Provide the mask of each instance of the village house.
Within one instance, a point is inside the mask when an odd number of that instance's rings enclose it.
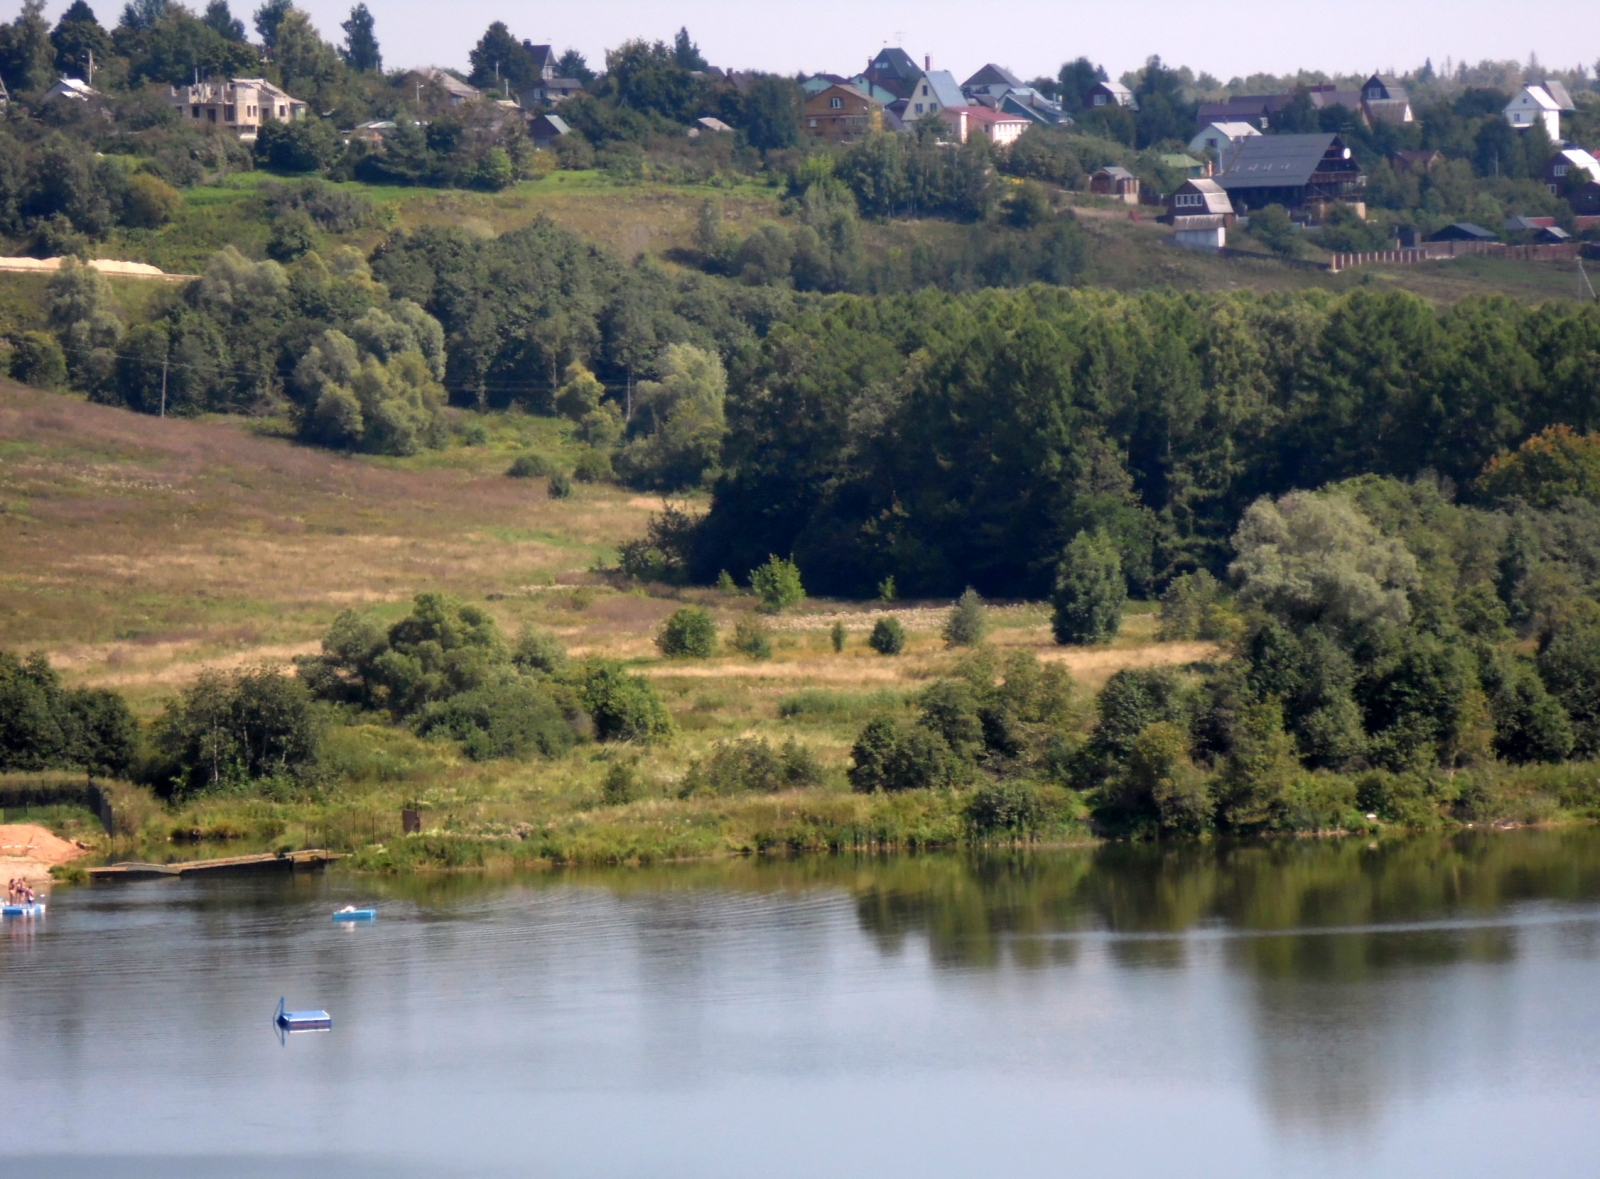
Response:
[[[541,105],[555,105],[583,91],[582,82],[576,79],[558,77],[556,73],[557,59],[551,45],[533,45],[524,43],[531,55],[537,72],[535,81],[520,92],[518,96],[522,105],[529,108]]]
[[[884,127],[884,105],[853,85],[835,83],[807,98],[802,106],[802,123],[806,133],[833,143],[851,142]]]
[[[416,95],[419,101],[427,92],[436,91],[450,108],[454,108],[482,98],[481,91],[444,70],[432,67],[412,69],[403,76],[402,84]]]
[[[1361,102],[1370,123],[1405,124],[1414,122],[1414,115],[1407,92],[1397,79],[1390,76],[1375,74],[1364,83],[1361,93]]]
[[[1139,109],[1136,99],[1131,90],[1121,83],[1112,81],[1103,81],[1097,83],[1088,93],[1087,99],[1090,106],[1096,108],[1112,105],[1124,107],[1135,111]]]
[[[863,78],[893,95],[895,99],[911,99],[926,76],[927,68],[918,68],[912,58],[903,49],[886,47],[870,60],[862,75]]]
[[[304,118],[309,110],[306,103],[291,96],[274,84],[262,78],[237,78],[225,81],[202,82],[196,85],[169,88],[168,103],[177,109],[180,117],[191,124],[231,131],[241,140],[253,141],[264,124],[271,122],[292,122]]]
[[[955,141],[964,143],[971,135],[980,135],[996,146],[1010,145],[1034,124],[1030,119],[981,106],[967,105],[944,108],[939,114],[950,128]]]
[[[1167,197],[1165,220],[1172,221],[1177,218],[1193,216],[1221,216],[1227,219],[1226,224],[1231,227],[1236,219],[1232,203],[1225,189],[1213,179],[1195,178],[1186,181]]]
[[[79,79],[63,77],[43,93],[41,101],[64,99],[83,102],[100,96],[100,92]]]
[[[1138,204],[1140,184],[1138,178],[1122,166],[1113,165],[1100,169],[1091,175],[1089,185],[1090,192],[1097,195],[1110,196],[1129,204]]]
[[[1293,209],[1320,202],[1355,200],[1365,180],[1350,150],[1337,134],[1268,135],[1245,139],[1238,144],[1224,171],[1214,178],[1226,190],[1237,212],[1277,204]]]
[[[1560,150],[1548,160],[1540,177],[1551,195],[1564,196],[1570,186],[1577,187],[1592,181],[1600,181],[1600,160],[1586,150],[1576,147],[1568,147]]]
[[[1236,221],[1232,204],[1225,190],[1212,179],[1194,178],[1187,181],[1167,197],[1165,213],[1161,219],[1170,223],[1175,231],[1175,244],[1185,248],[1206,251],[1217,251],[1226,247],[1226,232]]]
[[[960,87],[966,104],[985,107],[1024,118],[1037,125],[1071,125],[1072,121],[1059,104],[1021,81],[1003,67],[990,63],[968,78]]]
[[[910,97],[901,99],[888,105],[903,122],[909,124],[928,115],[932,115],[948,108],[966,106],[966,100],[950,72],[928,70],[914,86]]]
[[[1525,86],[1504,108],[1504,115],[1507,121],[1514,129],[1525,130],[1536,124],[1542,124],[1551,140],[1556,143],[1561,143],[1560,124],[1561,106],[1543,86],[1530,84]]]
[[[1209,151],[1219,164],[1223,164],[1232,147],[1244,139],[1261,135],[1260,130],[1250,122],[1238,121],[1210,122],[1192,138],[1188,145],[1190,153],[1201,153]]]
[[[1436,149],[1428,150],[1404,150],[1393,153],[1390,157],[1390,164],[1399,172],[1419,174],[1427,172],[1445,160],[1443,152]]]

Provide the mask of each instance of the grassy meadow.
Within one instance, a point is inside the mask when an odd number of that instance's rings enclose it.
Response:
[[[754,609],[754,598],[712,590],[630,585],[606,573],[619,543],[640,534],[661,501],[606,485],[577,484],[570,500],[549,499],[544,480],[505,477],[513,457],[530,451],[558,457],[571,443],[561,422],[517,414],[459,415],[454,445],[406,459],[347,457],[291,443],[273,421],[158,419],[0,383],[0,648],[45,651],[71,685],[117,688],[146,720],[206,668],[236,668],[313,652],[332,618],[353,605],[398,618],[418,591],[440,589],[485,606],[508,635],[530,622],[557,633],[572,654],[617,657],[656,683],[678,730],[671,742],[645,747],[588,744],[557,760],[470,762],[452,745],[381,725],[332,726],[328,740],[329,787],[298,798],[211,798],[174,811],[126,789],[118,853],[172,859],[289,846],[336,846],[372,867],[527,859],[599,862],[850,845],[933,845],[959,841],[963,822],[959,798],[851,795],[844,776],[851,741],[867,718],[894,709],[961,658],[941,642],[946,603],[859,604],[811,600],[771,621],[773,658],[760,661],[729,653],[707,660],[662,660],[652,642],[663,619],[686,602],[710,607],[726,634]],[[1114,645],[1071,651],[1054,646],[1042,604],[995,604],[992,643],[1001,652],[1024,648],[1069,667],[1084,697],[1121,666],[1192,663],[1216,655],[1209,643],[1155,643],[1153,613],[1132,613]],[[824,788],[760,797],[678,799],[684,773],[717,742],[748,736],[807,745],[827,771]],[[906,652],[887,659],[866,646],[873,621],[892,612],[910,632]],[[623,806],[602,805],[602,782],[618,760],[633,766],[642,797]],[[1059,790],[1055,829],[1061,839],[1087,836],[1076,802]],[[424,836],[399,839],[401,806],[415,803],[424,812]],[[835,620],[849,631],[844,652],[831,649]]]
[[[695,248],[700,207],[709,199],[720,204],[724,228],[742,237],[767,222],[783,222],[781,190],[764,184],[620,182],[599,171],[560,171],[492,193],[324,181],[329,189],[362,196],[374,206],[368,224],[344,234],[317,234],[322,251],[347,244],[369,253],[391,233],[452,224],[489,236],[515,230],[543,217],[629,260],[648,254],[668,262]],[[1236,235],[1233,244],[1245,251],[1218,258],[1173,247],[1170,229],[1153,221],[1157,211],[1078,193],[1063,193],[1060,198],[1077,214],[1090,237],[1092,261],[1085,283],[1125,292],[1167,288],[1202,291],[1296,291],[1311,288],[1345,291],[1359,285],[1408,290],[1445,304],[1476,294],[1499,293],[1523,302],[1575,297],[1579,285],[1573,266],[1563,263],[1467,258],[1421,265],[1373,265],[1331,275],[1320,268],[1324,252],[1308,248],[1304,261],[1284,262]],[[212,254],[231,243],[249,256],[262,257],[272,230],[262,185],[297,181],[254,171],[230,176],[218,185],[184,189],[182,207],[170,223],[158,229],[116,229],[94,252],[101,257],[147,262],[174,274],[198,274]],[[946,220],[911,220],[862,223],[863,244],[882,258],[953,238],[963,228]],[[0,272],[0,312],[20,327],[40,326],[42,276]],[[159,285],[139,280],[114,280],[120,300],[134,322]]]

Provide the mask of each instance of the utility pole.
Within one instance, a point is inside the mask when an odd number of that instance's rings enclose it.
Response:
[[[86,80],[87,84],[92,87],[94,78],[95,66],[92,47],[87,50],[88,59],[87,68],[88,76]]]
[[[160,412],[159,416],[164,419],[167,399],[167,387],[169,358],[164,355],[163,362],[162,382],[161,393]]]

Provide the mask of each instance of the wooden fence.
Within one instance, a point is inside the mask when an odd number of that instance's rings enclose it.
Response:
[[[1524,245],[1510,245],[1498,242],[1452,241],[1425,243],[1419,246],[1375,251],[1332,253],[1327,269],[1335,273],[1357,266],[1376,263],[1411,264],[1470,256],[1490,256],[1527,261],[1570,261],[1583,255],[1584,243],[1576,242]]]

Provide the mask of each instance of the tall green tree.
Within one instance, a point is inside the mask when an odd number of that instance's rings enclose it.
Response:
[[[55,49],[55,68],[59,73],[88,80],[91,55],[96,68],[103,66],[111,52],[111,40],[109,34],[99,23],[92,9],[85,0],[75,0],[63,14],[49,37]]]
[[[228,0],[209,0],[201,21],[225,40],[242,43],[247,40],[247,32],[243,21],[232,14]]]
[[[358,72],[380,72],[383,65],[378,42],[375,36],[375,20],[365,3],[359,3],[351,10],[349,18],[340,25],[345,34],[345,46],[340,51],[340,55],[348,67]]]
[[[1120,627],[1121,613],[1126,597],[1126,585],[1116,547],[1106,535],[1080,532],[1067,547],[1057,568],[1052,601],[1052,629],[1056,642],[1062,644],[1090,644],[1106,642],[1115,637]]]
[[[291,0],[266,0],[253,14],[254,25],[263,45],[269,50],[276,50],[279,30],[284,21],[295,8]]]
[[[673,59],[680,68],[689,71],[704,71],[709,64],[701,54],[697,44],[692,41],[686,27],[680,27],[674,38],[673,47]]]
[[[52,43],[50,27],[44,16],[44,0],[24,0],[20,13],[9,25],[0,26],[0,77],[12,94],[18,95],[36,91],[50,84],[57,54],[56,46]]]

